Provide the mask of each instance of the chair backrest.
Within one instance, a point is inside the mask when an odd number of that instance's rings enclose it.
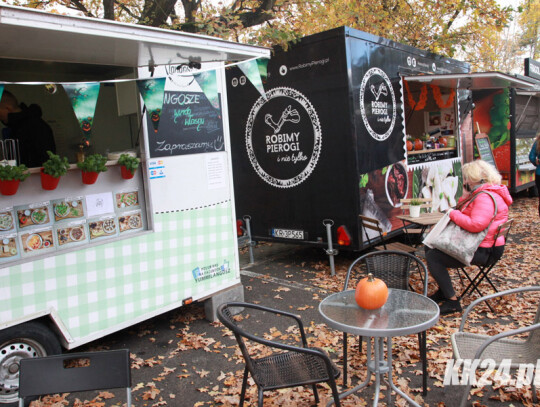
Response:
[[[268,351],[272,353],[278,351],[295,351],[298,347],[283,343],[279,343],[256,335],[241,326],[243,318],[239,318],[238,322],[234,317],[237,310],[244,308],[294,319],[298,326],[303,347],[307,349],[308,345],[303,324],[299,316],[294,314],[256,304],[240,302],[228,302],[220,305],[217,310],[218,318],[222,324],[232,331],[236,339],[246,363],[247,367],[255,381],[257,381],[258,372],[254,362],[257,358],[255,356],[261,357],[266,356]],[[256,354],[251,354],[247,345],[247,341],[252,341],[267,347],[264,351],[260,346],[252,349]],[[252,317],[248,321],[256,318]],[[255,325],[251,323],[250,327]]]
[[[369,246],[375,244],[373,234],[368,231],[374,231],[380,241],[384,244],[384,237],[386,236],[386,232],[384,232],[382,227],[380,223],[377,219],[369,217],[363,215],[359,215],[360,222],[364,232],[363,234],[367,239]]]
[[[35,396],[50,394],[119,388],[126,388],[129,406],[131,403],[131,383],[129,349],[107,351],[74,353],[35,358],[25,358],[20,360],[19,389],[20,405],[24,405],[24,397]]]
[[[351,264],[348,269],[343,289],[344,290],[350,289],[349,284],[355,284],[369,273],[385,282],[389,288],[393,288],[406,290],[418,284],[422,284],[421,293],[427,296],[428,280],[428,273],[426,265],[417,257],[409,253],[398,251],[383,250],[385,251],[379,251],[371,252],[361,256],[355,260]],[[412,275],[420,280],[416,283],[413,282]]]
[[[493,248],[499,238],[499,237],[503,236],[505,240],[505,244],[506,244],[511,227],[513,223],[513,219],[510,219],[498,226],[494,239]],[[499,252],[497,256],[494,251],[488,260],[487,266],[492,266],[499,261],[503,253]]]
[[[514,220],[510,219],[498,226],[497,231],[495,237],[495,242],[500,236],[504,236],[505,241],[505,243],[507,239],[512,225]]]
[[[426,209],[427,212],[432,212],[433,206],[432,198],[409,198],[405,199],[400,199],[401,207],[402,211],[405,212],[406,210],[410,210],[411,202],[413,199],[421,202],[420,208],[422,209]]]

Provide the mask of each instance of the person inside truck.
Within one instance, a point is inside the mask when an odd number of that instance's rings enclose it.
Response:
[[[482,160],[477,160],[466,164],[462,166],[463,184],[466,192],[460,199],[456,208],[459,208],[470,200],[474,196],[481,191],[486,191],[492,194],[497,204],[497,211],[492,222],[494,211],[494,203],[490,196],[484,193],[480,194],[466,206],[461,209],[449,209],[449,217],[455,224],[472,233],[478,233],[484,230],[489,226],[488,232],[476,251],[471,262],[476,265],[485,265],[492,254],[494,259],[499,259],[503,255],[505,242],[504,237],[500,236],[495,243],[494,237],[499,226],[508,221],[509,207],[513,201],[507,187],[501,184],[502,177],[494,166]],[[448,268],[455,268],[466,267],[460,261],[437,249],[430,249],[426,247],[426,259],[429,272],[437,282],[439,289],[428,297],[439,304],[441,315],[461,311],[462,309],[453,287]]]
[[[32,104],[28,106],[23,103],[19,104],[16,98],[11,92],[4,90],[0,103],[0,120],[5,126],[2,130],[2,139],[12,139],[18,141],[20,160],[17,164],[25,164],[28,168],[39,167],[48,159],[47,150],[56,153],[56,147],[52,129],[42,118],[42,109],[36,104]]]
[[[532,146],[529,155],[530,162],[536,167],[535,174],[535,183],[539,198],[538,209],[538,213],[540,217],[540,130],[536,136],[535,141]]]

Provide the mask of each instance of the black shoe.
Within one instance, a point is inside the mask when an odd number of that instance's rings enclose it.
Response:
[[[440,314],[443,315],[452,313],[457,312],[461,312],[462,310],[459,300],[452,300],[448,299],[443,302],[442,303],[439,307],[440,307]]]
[[[439,303],[445,300],[446,298],[440,289],[433,294],[427,297],[429,298],[434,301],[434,302]]]

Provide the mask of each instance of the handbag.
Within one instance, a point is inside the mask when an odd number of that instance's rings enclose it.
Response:
[[[423,241],[424,245],[430,248],[434,248],[433,243],[437,241],[441,233],[446,227],[451,220],[448,213],[445,213],[441,219],[435,224],[426,236]]]
[[[456,259],[465,265],[469,267],[475,253],[481,243],[484,239],[497,213],[497,204],[495,199],[492,194],[486,191],[480,191],[472,196],[471,198],[460,205],[459,209],[464,209],[481,193],[487,193],[492,199],[495,206],[495,211],[488,226],[483,231],[476,233],[467,231],[451,221],[447,213],[435,226],[431,232],[436,232],[432,237],[430,232],[424,241],[428,240],[427,247],[437,249]],[[447,217],[446,225],[442,226],[443,222]],[[438,232],[434,229],[440,226]]]

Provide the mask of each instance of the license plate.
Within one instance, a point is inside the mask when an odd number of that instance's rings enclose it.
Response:
[[[289,239],[294,239],[303,240],[304,238],[304,231],[300,230],[283,229],[279,229],[275,228],[277,229],[272,229],[272,235],[273,237]]]

